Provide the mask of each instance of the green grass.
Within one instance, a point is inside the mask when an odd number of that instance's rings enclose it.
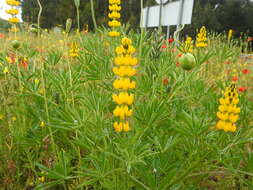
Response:
[[[198,64],[189,73],[177,65],[179,52],[175,46],[171,45],[166,49],[161,50],[160,45],[152,35],[145,33],[142,42],[139,34],[131,31],[127,36],[133,40],[135,48],[141,47],[142,54],[135,54],[139,58],[138,73],[135,77],[137,88],[133,91],[136,97],[134,105],[134,113],[130,121],[132,129],[129,133],[116,133],[113,129],[114,118],[112,113],[115,106],[111,97],[115,90],[112,85],[115,76],[112,71],[115,46],[119,46],[119,39],[112,39],[107,36],[105,31],[95,33],[66,36],[62,34],[44,33],[39,39],[31,34],[25,33],[17,34],[22,46],[17,51],[13,50],[10,43],[13,38],[11,34],[0,40],[1,47],[0,60],[0,113],[3,118],[0,121],[0,189],[7,190],[35,189],[94,190],[183,190],[239,189],[246,190],[253,189],[253,154],[252,137],[253,133],[252,69],[251,62],[246,63],[240,59],[240,47],[236,45],[236,40],[229,42],[221,35],[209,34],[210,43],[207,48],[193,51]],[[223,91],[235,74],[239,77],[237,87],[243,86],[250,87],[246,92],[239,92],[241,112],[236,133],[227,133],[214,129],[217,119],[218,101]],[[10,54],[16,54],[19,58],[26,57],[28,61],[27,69],[16,63],[9,64],[5,58]],[[81,50],[78,58],[74,59],[68,57],[69,43],[77,41]],[[241,70],[247,68],[251,71],[248,75],[242,74]],[[168,87],[163,84],[164,78],[169,80]],[[3,73],[5,67],[9,68],[9,73]]]

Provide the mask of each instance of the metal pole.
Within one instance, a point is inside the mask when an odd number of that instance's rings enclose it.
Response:
[[[180,3],[179,13],[178,20],[177,30],[179,30],[181,23],[182,25],[183,14],[184,0],[181,0]],[[179,39],[179,33],[178,35],[178,41]]]
[[[162,2],[164,1],[160,0],[160,6],[159,19],[159,28],[161,28],[162,24],[162,10],[163,6]]]
[[[169,39],[170,35],[170,26],[168,24],[167,29],[167,39]]]

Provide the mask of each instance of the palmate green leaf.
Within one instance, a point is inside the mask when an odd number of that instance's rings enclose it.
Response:
[[[55,65],[60,62],[60,61],[62,57],[61,52],[56,50],[52,50],[54,51],[50,51],[48,54],[48,58],[47,56],[46,62],[47,64],[52,66]]]

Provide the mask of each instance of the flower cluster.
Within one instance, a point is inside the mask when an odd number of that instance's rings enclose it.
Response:
[[[204,25],[200,30],[200,31],[197,35],[196,43],[196,47],[206,47],[207,45],[207,36],[206,32],[207,34],[206,29]]]
[[[186,53],[192,53],[193,51],[193,42],[191,37],[187,37],[187,38],[184,43],[183,51]]]
[[[75,58],[73,57],[77,57],[79,54],[79,50],[78,46],[76,42],[72,42],[71,45],[70,49],[69,56]]]
[[[112,95],[112,99],[117,105],[113,112],[114,116],[119,118],[119,122],[114,122],[114,128],[116,132],[123,132],[121,131],[128,132],[130,129],[129,123],[126,118],[131,116],[133,112],[132,108],[129,107],[133,105],[134,99],[134,94],[128,91],[131,89],[134,89],[136,86],[136,82],[131,79],[136,73],[136,69],[134,68],[137,64],[137,59],[131,55],[135,54],[135,49],[132,45],[132,41],[131,40],[127,38],[123,38],[121,41],[121,45],[120,46],[116,48],[116,52],[117,56],[114,60],[115,65],[113,69],[113,73],[118,76],[117,77],[113,83],[113,87],[118,90],[118,93]]]
[[[109,32],[109,36],[114,37],[116,37],[120,35],[120,32],[116,31],[115,27],[116,28],[121,26],[121,22],[117,20],[119,20],[121,16],[120,12],[121,8],[120,3],[121,5],[121,0],[109,0],[109,5],[110,3],[109,7],[110,13],[108,15],[109,19],[111,19],[108,23],[109,27],[113,28],[111,29],[113,30]]]
[[[219,99],[220,106],[218,107],[219,111],[217,112],[217,116],[219,120],[216,126],[216,128],[220,130],[224,130],[226,132],[235,132],[236,130],[236,123],[239,118],[240,108],[236,106],[239,102],[238,94],[237,93],[235,83],[233,83],[228,87],[227,87],[224,93],[224,97]]]
[[[10,10],[6,10],[6,13],[12,16],[13,17],[9,18],[8,22],[9,20],[9,22],[14,24],[19,23],[19,19],[15,16],[20,13],[19,12],[19,11],[16,7],[20,5],[20,2],[16,0],[6,0],[6,4],[12,7],[13,8],[8,9]]]

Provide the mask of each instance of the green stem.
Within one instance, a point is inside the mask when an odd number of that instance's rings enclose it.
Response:
[[[67,63],[68,61],[68,66],[70,81],[71,95],[72,106],[74,107],[74,95],[72,89],[73,91],[73,85],[72,72],[70,64],[70,60],[68,59]]]
[[[16,64],[18,75],[18,84],[19,90],[21,90],[22,92],[21,85],[21,78],[20,69],[18,63],[18,55],[17,50],[15,50],[16,58]]]
[[[53,135],[52,130],[50,126],[49,111],[48,105],[48,101],[46,92],[46,88],[44,74],[44,68],[42,68],[41,71],[42,84],[43,92],[44,100],[45,112],[46,110],[47,123],[49,130],[51,141],[53,146],[53,150],[56,154],[57,153],[56,150],[56,148]]]
[[[141,33],[139,46],[138,55],[138,60],[141,61],[142,53],[143,38],[144,34],[144,27],[141,27]],[[141,25],[142,25],[143,19],[143,15],[141,11]],[[141,10],[143,9],[143,0],[141,0]]]
[[[94,7],[94,3],[93,0],[90,0],[91,8],[92,18],[95,30],[96,32],[97,28],[97,25],[95,17]]]
[[[79,7],[75,7],[77,8],[77,17],[78,29],[78,33],[80,30],[80,16]]]
[[[38,28],[37,34],[39,38],[40,35],[40,18],[42,13],[42,9],[43,9],[41,4],[40,1],[41,0],[37,0],[37,2],[39,6],[39,12],[37,20]]]

